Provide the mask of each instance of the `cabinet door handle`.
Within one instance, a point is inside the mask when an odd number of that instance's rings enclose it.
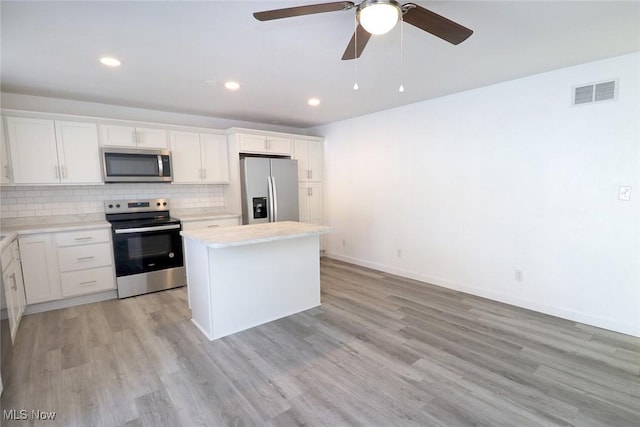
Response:
[[[97,283],[97,280],[90,280],[92,281],[79,282],[80,286],[89,286],[89,285]]]
[[[86,237],[80,237],[74,238],[74,240],[79,241],[90,240],[94,238],[92,236],[88,236]]]
[[[77,260],[80,261],[85,260],[89,260],[95,258],[95,256],[88,256],[84,257],[78,257]]]
[[[213,225],[208,225],[207,228],[212,228],[219,227],[219,225],[215,224]]]
[[[8,179],[10,176],[9,167],[8,165],[4,165],[5,173],[5,177]]]
[[[15,273],[13,273],[10,277],[12,281],[12,283],[11,288],[15,291],[17,291],[17,282]]]

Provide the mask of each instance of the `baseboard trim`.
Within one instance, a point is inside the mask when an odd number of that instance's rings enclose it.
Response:
[[[117,299],[117,290],[109,290],[111,291],[102,292],[93,294],[70,298],[34,304],[28,305],[25,310],[24,314],[26,315],[33,314],[70,307],[80,305],[113,299]]]
[[[640,325],[626,324],[613,319],[577,311],[561,307],[544,304],[534,301],[515,297],[464,284],[451,281],[447,279],[425,275],[408,270],[401,269],[384,264],[369,261],[333,252],[327,251],[325,257],[345,262],[428,283],[434,285],[458,291],[538,312],[604,329],[640,338]]]

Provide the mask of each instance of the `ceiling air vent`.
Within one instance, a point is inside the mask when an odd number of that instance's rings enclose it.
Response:
[[[586,104],[594,102],[613,100],[616,98],[616,80],[576,87],[574,88],[573,99],[573,105],[577,105]]]

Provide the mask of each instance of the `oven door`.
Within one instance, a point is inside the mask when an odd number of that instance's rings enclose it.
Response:
[[[113,235],[116,276],[119,277],[184,266],[182,243],[180,232],[180,224],[167,225],[135,228],[122,228],[113,230]]]

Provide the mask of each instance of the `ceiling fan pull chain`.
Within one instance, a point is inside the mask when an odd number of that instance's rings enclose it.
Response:
[[[353,88],[354,91],[358,91],[359,88],[358,83],[358,59],[359,59],[357,54],[358,46],[358,25],[359,25],[356,14],[354,14],[354,29],[355,27],[354,36],[354,60],[355,74],[354,78],[355,82]]]
[[[402,12],[400,15],[400,83],[399,92],[402,93],[404,92],[403,79],[404,60],[403,59],[403,27],[404,29],[403,21],[404,23]]]

